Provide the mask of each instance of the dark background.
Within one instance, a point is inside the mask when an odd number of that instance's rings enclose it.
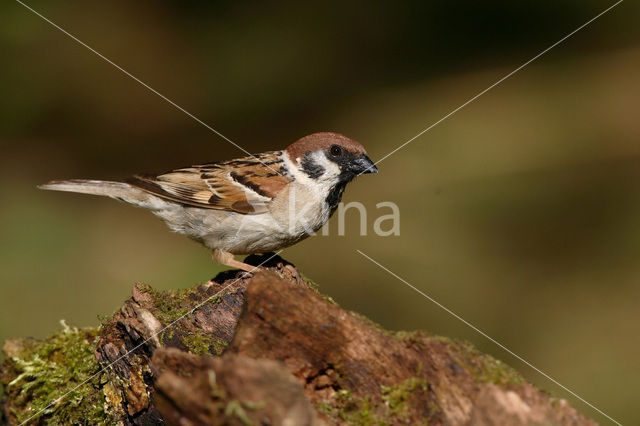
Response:
[[[357,211],[349,211],[346,236],[338,236],[336,217],[329,223],[330,235],[311,238],[283,253],[341,305],[360,312],[391,329],[422,329],[467,340],[517,368],[530,380],[604,424],[608,421],[356,253],[359,248],[624,424],[639,424],[640,337],[640,35],[638,2],[627,1],[380,164],[380,175],[360,177],[346,192],[345,201],[361,201],[368,209],[368,236],[359,236]],[[418,2],[246,2],[239,4],[197,1],[85,1],[29,2],[35,9],[252,153],[279,148],[313,131],[338,131],[361,141],[375,161],[612,4],[604,1],[441,1]],[[242,152],[93,54],[20,5],[11,1],[0,4],[0,145],[0,340],[13,336],[45,336],[55,331],[61,318],[79,326],[98,325],[96,315],[113,313],[129,295],[134,280],[162,289],[181,287],[208,280],[220,270],[203,248],[169,231],[148,213],[107,199],[38,191],[34,185],[55,178],[121,179],[141,171],[157,172],[183,165],[242,156]],[[401,236],[377,238],[372,231],[374,220],[389,209],[375,209],[381,201],[393,201],[401,208]]]

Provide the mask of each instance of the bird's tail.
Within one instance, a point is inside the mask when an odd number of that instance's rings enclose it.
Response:
[[[158,198],[138,188],[123,182],[92,180],[72,179],[74,180],[55,180],[38,186],[39,189],[81,193],[110,197],[143,207],[152,209],[159,200]]]
[[[132,188],[130,185],[120,182],[93,180],[85,180],[75,179],[73,180],[54,180],[42,185],[38,185],[38,188],[46,190],[52,190],[106,196],[122,196],[129,192]]]

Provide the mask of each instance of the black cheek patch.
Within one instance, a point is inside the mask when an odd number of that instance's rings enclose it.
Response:
[[[310,155],[305,155],[302,160],[301,164],[303,172],[304,172],[311,178],[315,179],[323,175],[325,171],[324,167],[314,162]]]

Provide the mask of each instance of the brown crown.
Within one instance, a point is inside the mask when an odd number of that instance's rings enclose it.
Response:
[[[289,154],[290,158],[295,161],[298,158],[302,158],[307,152],[325,149],[333,145],[338,145],[349,152],[356,153],[366,153],[364,147],[356,141],[338,133],[326,132],[319,132],[303,137],[287,147],[285,151]]]

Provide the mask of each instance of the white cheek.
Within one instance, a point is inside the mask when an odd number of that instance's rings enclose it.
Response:
[[[320,177],[313,179],[309,177],[306,173],[299,169],[301,158],[293,160],[286,154],[282,156],[287,168],[291,173],[295,179],[296,183],[308,193],[313,199],[324,202],[329,192],[339,180],[340,170],[336,164],[327,159],[323,153],[313,153],[313,159],[316,164],[321,165],[324,169],[323,173]]]
[[[326,181],[331,184],[336,183],[341,172],[339,166],[334,162],[329,160],[324,153],[318,152],[313,154],[313,158],[314,162],[324,168],[324,172],[319,178],[319,180]]]
[[[300,171],[298,165],[302,158],[291,159],[286,151],[282,157],[285,164],[286,168],[291,174],[295,180],[302,184],[309,184],[313,182],[304,172]]]

